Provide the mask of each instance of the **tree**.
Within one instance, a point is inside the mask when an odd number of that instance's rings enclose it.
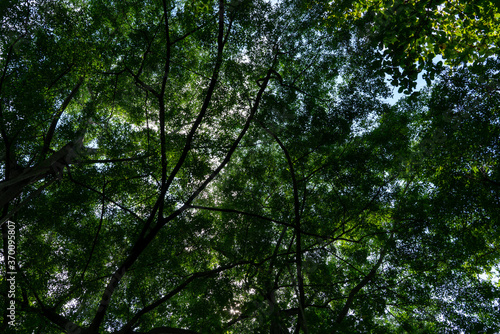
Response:
[[[423,41],[412,43],[413,36],[387,30],[387,21],[373,19],[388,12],[363,1],[326,2],[238,0],[234,1],[49,1],[11,1],[2,3],[0,105],[2,166],[0,188],[2,211],[2,328],[4,332],[93,334],[98,333],[388,333],[492,332],[498,330],[498,286],[480,275],[493,273],[498,263],[499,139],[498,60],[491,56],[497,45],[489,41],[472,63],[459,65],[457,55],[449,53],[451,67],[431,66],[433,55]],[[416,78],[394,68],[411,69],[420,56],[438,81],[417,96],[408,96],[393,106],[383,101],[391,95],[384,74],[389,73],[410,90]],[[413,8],[405,1],[402,13],[427,15],[426,27],[448,26],[449,16],[430,13],[420,1]],[[468,34],[495,37],[495,20],[486,29],[457,25]],[[413,46],[408,62],[398,54],[401,44]],[[496,20],[495,10],[483,6],[476,10]],[[419,24],[410,27],[415,34],[423,32]],[[389,18],[399,24],[403,14]],[[457,45],[443,38],[452,50]],[[466,6],[456,1],[451,8]]]

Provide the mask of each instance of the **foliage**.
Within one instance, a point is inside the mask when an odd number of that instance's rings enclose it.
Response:
[[[392,76],[392,85],[400,85],[402,91],[410,92],[415,87],[418,74],[422,74],[429,83],[442,68],[442,60],[437,65],[432,62],[439,55],[447,64],[456,66],[464,63],[481,62],[490,57],[498,54],[498,39],[500,28],[500,15],[497,4],[489,0],[484,0],[471,2],[455,0],[451,1],[433,0],[394,0],[384,1],[365,0],[361,1],[339,1],[330,2],[326,5],[329,18],[324,24],[328,26],[347,20],[354,23],[359,29],[362,36],[366,35],[379,50],[380,54],[373,66]]]
[[[493,333],[499,330],[498,248],[500,195],[499,144],[500,137],[499,88],[500,62],[497,58],[498,12],[489,2],[441,1],[266,1],[262,0],[172,1],[43,0],[2,2],[0,13],[0,119],[2,256],[0,306],[3,314],[2,333],[134,334],[187,333]],[[436,82],[391,106],[386,101],[391,95],[385,76],[389,74],[410,93],[420,70]],[[432,64],[436,55],[442,55],[449,66]],[[15,304],[15,322],[8,307]]]

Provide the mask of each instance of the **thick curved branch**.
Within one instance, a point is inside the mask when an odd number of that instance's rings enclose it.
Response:
[[[224,4],[222,0],[219,3],[219,21],[218,44],[216,61],[210,83],[203,103],[200,111],[187,136],[186,143],[177,163],[167,179],[164,191],[166,192],[184,163],[191,148],[194,136],[202,121],[207,111],[217,84],[222,64],[224,47],[230,32],[232,21],[229,26],[225,37],[224,34]]]
[[[160,191],[158,213],[158,221],[163,217],[164,199],[167,189],[167,169],[168,161],[167,163],[166,143],[165,120],[166,109],[165,108],[165,92],[169,74],[170,73],[171,49],[169,19],[169,12],[166,0],[162,0],[163,7],[163,11],[165,23],[166,51],[166,58],[164,68],[163,78],[162,79],[160,93],[158,97],[159,111],[160,141],[161,163],[161,189]]]

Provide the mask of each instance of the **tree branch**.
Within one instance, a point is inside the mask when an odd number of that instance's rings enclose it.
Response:
[[[79,185],[85,188],[102,196],[106,200],[111,203],[112,203],[120,208],[125,211],[129,213],[141,222],[144,223],[144,220],[134,212],[131,210],[123,206],[107,196],[103,193],[83,183],[76,180],[72,177],[71,173],[68,174],[70,180],[74,183]]]
[[[298,191],[298,184],[293,162],[289,153],[285,146],[277,136],[262,123],[259,122],[266,132],[268,132],[275,140],[283,151],[289,167],[292,181],[294,200],[294,226],[296,233],[296,265],[299,294],[299,306],[298,325],[296,331],[297,334],[302,329],[305,334],[308,333],[304,310],[305,306],[305,297],[302,272],[302,256],[301,233],[300,201]]]
[[[357,293],[373,279],[378,269],[382,263],[385,255],[386,249],[383,249],[377,262],[370,272],[351,290],[344,306],[338,315],[335,323],[340,324],[346,316],[352,304]],[[336,328],[331,332],[334,334],[338,331]]]
[[[69,104],[76,94],[84,81],[84,77],[81,77],[73,89],[63,102],[62,104],[53,117],[52,121],[45,137],[43,146],[41,150],[41,160],[45,159],[45,157],[49,150],[51,142],[55,132],[55,130],[62,114],[66,109]]]
[[[145,314],[151,311],[167,301],[176,295],[183,290],[193,281],[198,278],[203,277],[211,276],[226,270],[231,269],[237,266],[247,264],[251,264],[254,262],[248,261],[243,261],[241,262],[224,266],[208,271],[193,274],[186,280],[166,295],[147,306],[135,314],[133,318],[121,329],[119,333],[123,334],[127,333],[138,320]]]
[[[50,175],[56,175],[61,176],[63,167],[71,163],[73,159],[81,149],[83,140],[83,136],[82,136],[73,142],[66,145],[36,166],[25,169],[21,174],[14,178],[0,183],[0,207],[3,207],[7,203],[17,197],[24,189],[28,185],[44,178]]]
[[[166,182],[165,191],[166,192],[172,183],[175,177],[184,163],[190,150],[194,136],[204,117],[207,111],[213,95],[218,79],[222,62],[223,52],[225,40],[224,37],[224,7],[223,0],[219,0],[219,23],[218,42],[217,57],[210,83],[203,104],[199,113],[187,136],[186,143],[179,159]],[[230,31],[228,28],[227,34],[229,35]]]

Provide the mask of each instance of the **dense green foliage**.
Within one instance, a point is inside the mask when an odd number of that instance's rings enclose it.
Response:
[[[0,304],[2,333],[138,334],[211,333],[498,333],[500,326],[498,271],[500,252],[500,62],[497,58],[500,14],[491,1],[406,1],[124,0],[57,0],[19,1],[0,2],[0,195],[2,231]],[[429,86],[392,104],[387,76],[409,94],[415,86],[419,71],[429,79]],[[447,64],[435,63],[440,54]]]

